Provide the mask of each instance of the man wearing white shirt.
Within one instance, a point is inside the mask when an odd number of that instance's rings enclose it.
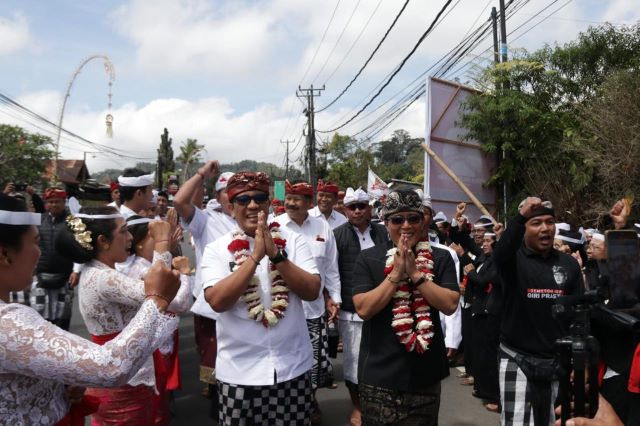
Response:
[[[269,177],[263,173],[239,172],[228,181],[227,191],[239,229],[228,233],[206,247],[202,260],[202,279],[205,299],[219,315],[217,322],[218,351],[217,360],[217,372],[219,399],[219,424],[224,425],[251,424],[310,425],[311,393],[310,370],[312,366],[312,350],[305,324],[302,302],[316,300],[320,292],[320,278],[310,248],[302,236],[276,225],[269,229],[266,221],[269,205]]]
[[[206,246],[236,228],[237,224],[231,216],[231,206],[227,197],[226,188],[228,180],[234,173],[229,172],[221,173],[215,184],[216,196],[220,207],[220,211],[208,208],[203,211],[200,207],[201,201],[201,196],[205,182],[219,173],[217,161],[208,161],[202,168],[179,189],[174,198],[174,207],[182,219],[183,226],[188,229],[193,239],[196,262],[196,270],[193,291],[193,295],[196,300],[192,308],[194,315],[194,330],[198,352],[200,359],[200,379],[205,383],[215,386],[216,344],[216,321],[217,315],[204,300],[202,292],[201,261]],[[210,385],[209,392],[215,409],[217,402],[216,387]]]
[[[371,207],[369,203],[369,195],[359,187],[355,192],[352,188],[347,188],[344,199],[345,211],[349,221],[334,230],[338,253],[338,263],[341,285],[342,306],[339,316],[339,328],[343,342],[343,359],[344,377],[353,405],[350,417],[350,424],[360,424],[361,414],[358,393],[357,369],[363,320],[356,314],[353,302],[353,271],[355,260],[360,252],[377,244],[385,244],[389,240],[387,230],[383,225],[371,223]]]
[[[332,230],[347,222],[346,217],[342,214],[333,209],[333,207],[338,201],[339,188],[337,184],[330,182],[325,182],[322,180],[318,180],[317,189],[317,206],[309,210],[309,214],[314,217],[319,217],[325,220],[330,226]]]
[[[325,220],[309,215],[308,210],[312,203],[313,197],[313,187],[304,181],[293,185],[286,181],[285,186],[285,204],[286,214],[279,216],[276,220],[283,228],[300,234],[309,246],[321,276],[321,292],[316,300],[309,302],[302,302],[313,350],[314,362],[311,375],[314,392],[314,412],[312,418],[312,423],[320,423],[320,412],[315,401],[315,390],[331,385],[333,381],[333,375],[332,366],[328,357],[328,335],[327,320],[332,320],[337,316],[341,302],[340,287],[340,279],[337,264],[337,252],[334,236],[330,226]],[[329,319],[324,316],[328,311]]]
[[[118,182],[120,189],[120,198],[122,202],[119,209],[121,214],[126,218],[137,214],[149,208],[153,195],[152,188],[155,178],[155,173],[148,174],[140,169],[133,168],[129,168],[124,170],[122,175],[118,177]]]

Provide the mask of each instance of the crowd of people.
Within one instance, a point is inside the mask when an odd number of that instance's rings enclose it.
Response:
[[[0,424],[82,425],[88,415],[94,425],[165,425],[171,423],[170,394],[181,386],[178,316],[192,312],[204,396],[211,399],[211,416],[222,425],[301,425],[322,423],[322,408],[316,397],[318,389],[336,387],[331,360],[339,346],[352,409],[347,421],[352,425],[438,425],[442,381],[454,366],[463,366],[460,381],[505,425],[554,425],[558,382],[555,341],[569,333],[568,325],[551,314],[556,300],[606,286],[606,252],[604,231],[558,222],[552,203],[533,197],[526,198],[506,226],[484,215],[471,222],[465,202],[450,212],[434,211],[431,200],[414,188],[394,189],[377,201],[361,188],[341,188],[334,182],[286,182],[284,200],[274,200],[271,178],[263,172],[220,172],[217,161],[208,161],[172,195],[154,187],[155,175],[129,168],[110,186],[111,203],[82,206],[61,188],[47,188],[40,197],[32,187],[25,193],[9,183],[0,199]],[[602,365],[602,399],[597,419],[573,419],[574,424],[638,424],[637,375]],[[629,221],[631,202],[623,198],[609,211],[612,229],[640,229]],[[90,335],[90,342],[68,332],[75,287],[81,316]],[[195,265],[181,254],[181,243],[187,237],[195,252]],[[204,186],[213,182],[214,192],[207,201]],[[330,339],[330,330],[339,330],[340,340]]]

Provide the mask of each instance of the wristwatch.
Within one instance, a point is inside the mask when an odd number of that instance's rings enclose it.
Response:
[[[426,281],[427,281],[427,278],[423,273],[420,278],[416,281],[411,283],[410,287],[415,288],[416,288],[420,285]]]
[[[287,259],[289,257],[288,256],[285,250],[279,249],[277,253],[274,257],[270,257],[269,259],[272,264],[277,264]]]

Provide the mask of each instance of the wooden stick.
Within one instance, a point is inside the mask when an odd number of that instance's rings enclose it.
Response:
[[[445,172],[462,190],[469,198],[478,209],[485,215],[490,217],[494,224],[498,223],[495,219],[479,200],[460,179],[446,164],[431,148],[424,143],[421,144],[423,149]]]

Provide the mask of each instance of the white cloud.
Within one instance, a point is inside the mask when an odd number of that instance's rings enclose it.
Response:
[[[250,159],[281,164],[284,156],[284,145],[280,144],[278,139],[286,125],[289,111],[287,102],[277,105],[261,105],[250,111],[238,115],[226,99],[213,97],[190,101],[179,99],[156,99],[142,106],[128,103],[110,112],[114,117],[114,139],[108,139],[105,134],[105,120],[106,110],[100,111],[73,110],[67,111],[64,118],[63,127],[92,141],[125,151],[128,155],[151,159],[143,161],[155,162],[156,152],[163,128],[167,127],[173,140],[174,152],[179,153],[179,145],[188,138],[195,138],[206,147],[205,158],[217,159],[224,163]],[[28,94],[19,98],[19,102],[53,121],[57,120],[61,97],[59,93],[47,91]],[[97,171],[107,168],[119,168],[134,165],[137,160],[120,157],[86,154],[90,171]],[[62,158],[83,158],[83,151],[92,152],[98,149],[72,142],[63,137],[60,144]],[[53,128],[43,125],[49,132],[34,128],[22,121],[3,115],[3,121],[19,125],[33,131],[43,133],[55,138]]]
[[[112,19],[119,31],[134,42],[137,50],[137,64],[145,70],[152,70],[159,73],[168,72],[180,74],[202,72],[228,76],[245,75],[252,72],[267,56],[271,49],[276,48],[271,17],[257,6],[251,7],[236,7],[233,3],[215,8],[209,2],[202,0],[181,1],[165,0],[150,2],[142,0],[133,0],[129,4],[122,6],[113,14]]]
[[[21,12],[16,12],[10,17],[0,16],[0,40],[3,40],[0,44],[0,56],[11,54],[20,50],[27,46],[31,40],[31,36],[27,20]]]
[[[610,22],[620,24],[635,24],[638,20],[638,5],[636,2],[625,0],[612,0],[610,3],[604,14],[603,19]]]

